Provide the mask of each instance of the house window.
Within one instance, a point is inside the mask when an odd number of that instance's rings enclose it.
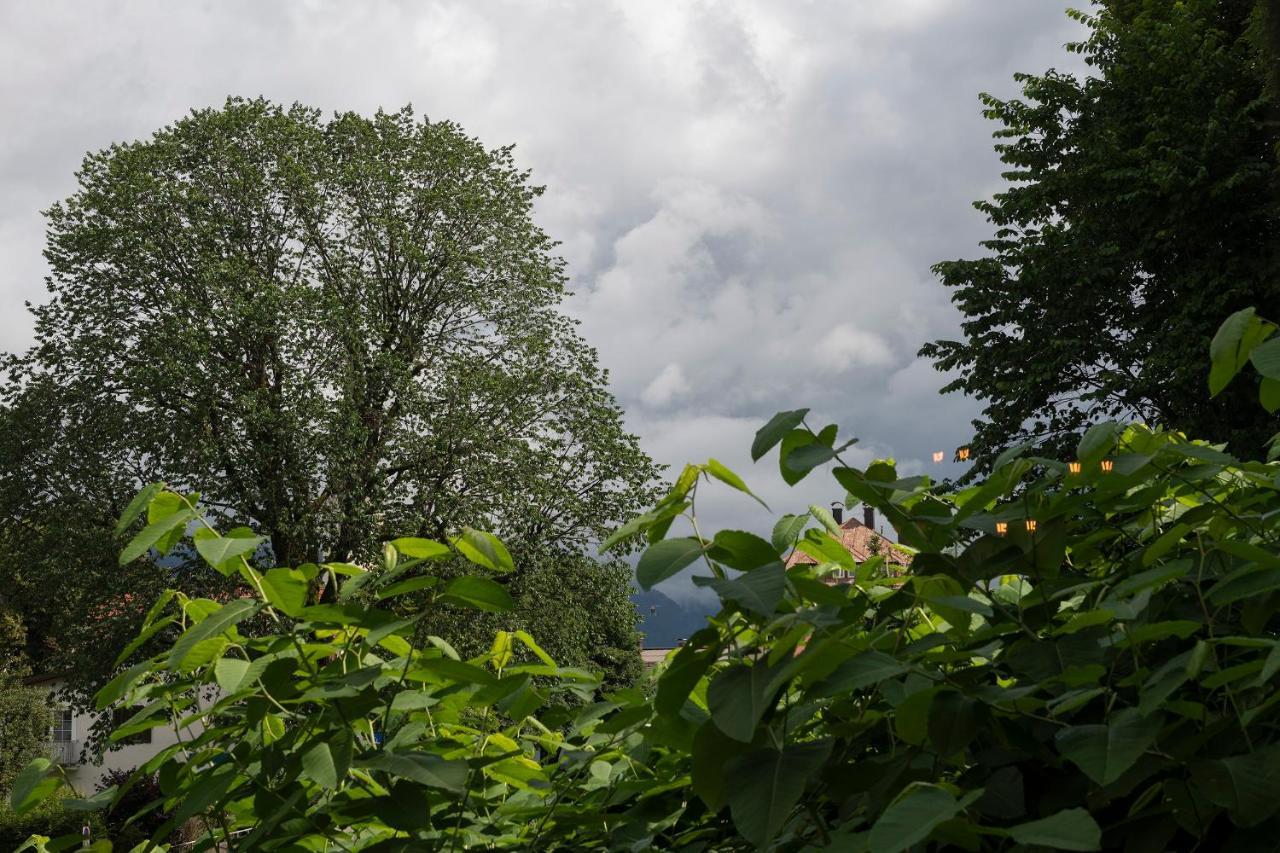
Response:
[[[51,731],[51,739],[58,743],[70,742],[73,737],[73,711],[69,708],[54,709],[54,724]]]
[[[112,729],[119,727],[132,718],[139,708],[117,708],[112,711]],[[129,736],[117,742],[122,745],[150,744],[152,739],[152,729],[148,729]]]

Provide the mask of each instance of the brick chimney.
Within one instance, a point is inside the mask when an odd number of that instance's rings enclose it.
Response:
[[[831,505],[831,513],[837,525],[843,524],[843,507],[839,502],[833,501]]]
[[[864,521],[865,526],[874,530],[875,516],[874,509],[865,503],[863,507]]]

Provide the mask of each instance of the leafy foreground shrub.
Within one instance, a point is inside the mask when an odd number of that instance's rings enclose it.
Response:
[[[488,654],[462,661],[416,615],[392,609],[403,592],[429,588],[438,603],[498,612],[510,604],[502,583],[484,575],[437,583],[429,567],[456,551],[492,573],[509,566],[504,549],[490,536],[469,530],[448,545],[419,539],[395,540],[376,569],[330,564],[345,580],[336,603],[309,603],[314,566],[256,572],[244,559],[258,544],[243,531],[216,535],[189,499],[151,487],[127,513],[149,504],[149,524],[126,550],[127,558],[200,520],[195,546],[219,571],[240,573],[253,594],[223,603],[171,594],[156,602],[140,639],[176,632],[171,648],[122,672],[98,697],[99,704],[141,707],[113,736],[169,725],[183,738],[137,771],[158,774],[164,823],[155,838],[191,817],[203,822],[205,844],[267,850],[407,850],[472,848],[673,850],[806,849],[1129,850],[1272,849],[1280,831],[1280,772],[1277,610],[1280,604],[1280,464],[1237,461],[1219,448],[1139,426],[1097,425],[1082,438],[1076,460],[1037,458],[1030,449],[1005,453],[987,481],[944,495],[924,476],[902,477],[888,460],[861,470],[841,462],[834,426],[812,431],[798,411],[779,414],[756,435],[755,459],[780,446],[781,475],[792,483],[829,461],[841,489],[883,513],[916,557],[906,577],[885,577],[880,556],[855,566],[824,509],[780,519],[769,541],[744,531],[721,531],[710,539],[669,533],[712,479],[747,492],[744,482],[715,461],[686,468],[667,497],[613,538],[648,537],[637,575],[646,588],[695,563],[725,607],[664,666],[653,693],[624,689],[580,709],[546,704],[557,691],[591,695],[591,676],[557,667],[527,635],[498,632]],[[1262,339],[1253,318],[1215,344],[1215,384],[1239,370]],[[26,767],[12,791],[15,810],[24,811],[60,787],[62,771],[40,758]],[[275,633],[247,638],[236,626],[259,613],[273,621]],[[794,548],[818,560],[784,572],[783,560]],[[106,807],[123,796],[123,786],[78,805]],[[841,568],[856,578],[845,586],[826,582]]]

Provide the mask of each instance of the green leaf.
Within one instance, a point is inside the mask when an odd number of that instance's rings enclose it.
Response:
[[[838,539],[843,535],[839,524],[837,524],[830,510],[817,504],[811,504],[808,509],[811,517],[818,521],[825,529]]]
[[[462,576],[450,581],[438,600],[473,607],[482,610],[496,612],[504,612],[512,610],[515,604],[506,588],[490,579],[476,576]]]
[[[305,575],[297,569],[273,568],[266,572],[261,581],[268,603],[291,618],[299,618],[303,609],[306,605],[309,583]]]
[[[190,668],[198,645],[203,641],[217,637],[240,622],[256,613],[260,605],[257,601],[249,599],[238,599],[218,609],[185,631],[174,644],[169,655],[167,665],[170,670],[183,671]]]
[[[742,479],[734,472],[712,457],[704,467],[705,471],[715,478],[737,490],[750,496],[768,510],[768,506],[763,500],[753,493]]]
[[[726,579],[697,577],[693,578],[695,585],[712,588],[723,601],[731,601],[765,617],[772,615],[785,594],[786,584],[786,574],[782,563],[776,560],[773,564],[755,569],[733,579]]]
[[[868,841],[870,853],[900,853],[927,839],[938,825],[954,817],[959,810],[959,805],[952,794],[941,788],[916,782],[910,787],[880,815],[871,829]]]
[[[453,546],[467,559],[471,562],[497,572],[509,572],[515,570],[511,556],[500,540],[493,534],[464,527],[462,532],[452,540]]]
[[[1254,348],[1268,337],[1275,328],[1271,324],[1263,322],[1256,316],[1255,309],[1250,307],[1234,313],[1224,320],[1211,341],[1210,350],[1211,367],[1209,375],[1209,388],[1211,396],[1215,396],[1225,388],[1249,359]]]
[[[159,520],[149,524],[133,538],[120,554],[119,564],[124,565],[144,555],[154,546],[158,546],[167,535],[179,528],[195,517],[191,510],[184,510],[164,516]]]
[[[771,536],[771,542],[776,552],[783,553],[794,547],[797,540],[801,535],[809,521],[809,517],[805,515],[788,515],[783,516],[774,526]]]
[[[207,528],[199,528],[193,537],[196,549],[209,564],[225,576],[232,573],[242,556],[254,553],[265,538],[255,535],[247,528],[238,528],[223,536]]]
[[[437,541],[413,537],[404,537],[393,540],[390,544],[402,555],[406,557],[420,559],[439,559],[449,557],[452,553],[448,546]]]
[[[772,417],[756,434],[752,444],[751,453],[753,462],[757,461],[776,445],[790,432],[802,423],[809,410],[804,408],[799,410],[779,412]]]
[[[1230,810],[1234,822],[1245,827],[1258,825],[1280,810],[1280,748],[1273,744],[1249,754],[1240,755],[1220,760],[1203,761],[1192,764],[1192,777],[1198,790],[1212,803]]]
[[[345,739],[338,739],[332,747],[326,740],[317,740],[301,753],[301,761],[305,774],[326,789],[335,789],[346,776],[351,755],[350,742]]]
[[[136,495],[121,515],[115,529],[115,535],[120,537],[132,523],[160,492],[164,490],[166,484],[162,482],[148,484]]]
[[[1061,811],[1046,818],[1017,825],[1009,829],[1010,836],[1020,844],[1031,846],[1042,846],[1060,850],[1083,851],[1099,851],[1101,842],[1101,829],[1086,809],[1074,808]]]
[[[238,658],[223,657],[217,660],[214,666],[215,679],[220,688],[228,695],[236,692],[250,668],[250,661]]]
[[[377,598],[381,600],[436,586],[441,580],[434,576],[419,576],[398,582],[378,591]]]
[[[940,756],[948,757],[965,750],[978,734],[978,701],[951,690],[944,690],[934,696],[929,706],[927,730],[929,739],[934,745]]]
[[[906,672],[909,667],[897,659],[879,651],[869,650],[860,653],[837,666],[831,674],[814,686],[812,697],[824,697],[851,692],[871,686]]]
[[[1280,338],[1273,338],[1253,348],[1250,354],[1250,360],[1255,368],[1263,377],[1273,380],[1280,380]]]
[[[461,794],[465,789],[469,769],[466,761],[448,760],[432,753],[416,752],[391,753],[382,751],[371,756],[362,758],[353,763],[358,767],[383,772],[395,777],[405,778],[427,786]]]
[[[1111,421],[1091,425],[1080,440],[1077,450],[1077,458],[1085,465],[1095,465],[1113,451],[1123,429],[1119,423]]]
[[[690,643],[680,648],[660,676],[654,706],[659,713],[673,715],[680,712],[693,689],[717,658],[719,653],[719,646],[712,646],[703,650]]]
[[[714,560],[737,570],[747,571],[779,561],[779,554],[770,543],[751,533],[738,530],[721,530],[713,539],[708,555]]]
[[[1280,411],[1280,379],[1265,377],[1261,381],[1259,391],[1259,400],[1264,409],[1271,414]]]
[[[713,721],[707,721],[700,726],[693,739],[690,758],[691,788],[713,813],[717,812],[725,805],[730,786],[726,766],[729,761],[743,752],[744,744],[725,735]]]
[[[734,825],[743,837],[760,848],[765,848],[787,821],[811,777],[823,766],[831,751],[831,743],[826,741],[789,745],[781,751],[770,749],[758,750],[733,757],[725,767],[725,772],[734,782],[729,788],[727,796]]]
[[[703,553],[703,546],[695,537],[662,540],[649,546],[642,555],[637,565],[636,574],[637,582],[643,590],[649,590],[655,585],[672,576],[698,559]]]
[[[1162,723],[1159,715],[1145,717],[1134,707],[1113,715],[1109,724],[1097,724],[1069,727],[1058,731],[1054,738],[1059,752],[1083,771],[1091,780],[1100,785],[1108,785],[1119,779],[1155,741]]]
[[[1217,605],[1224,605],[1280,587],[1280,568],[1263,568],[1251,566],[1231,574],[1216,583],[1208,593],[1208,599]]]
[[[31,760],[16,777],[13,782],[9,799],[11,808],[16,815],[22,815],[34,808],[62,785],[62,777],[53,772],[53,765],[47,758],[39,757]]]
[[[767,689],[774,671],[761,662],[754,665],[737,664],[721,671],[711,683],[706,696],[713,721],[727,736],[743,742],[751,742],[758,724],[767,710],[773,705],[774,691]]]

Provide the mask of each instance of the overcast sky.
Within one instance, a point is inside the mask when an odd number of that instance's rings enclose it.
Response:
[[[946,380],[914,355],[923,341],[957,334],[958,316],[928,268],[936,261],[975,254],[989,229],[970,204],[1000,189],[999,165],[976,94],[1013,95],[1015,72],[1078,67],[1061,46],[1081,35],[1061,0],[859,0],[855,2],[462,2],[41,2],[0,4],[0,350],[26,347],[33,333],[21,302],[44,299],[41,209],[70,193],[83,152],[146,136],[189,111],[238,95],[365,112],[409,104],[433,119],[452,119],[491,146],[515,142],[517,158],[546,188],[538,222],[563,245],[576,294],[566,305],[601,356],[632,429],[656,460],[674,465],[715,456],[738,469],[778,513],[842,497],[830,478],[816,474],[795,490],[780,483],[774,459],[752,466],[747,452],[753,432],[776,410],[810,406],[816,423],[834,422],[861,439],[852,458],[895,457],[903,468],[946,474],[928,454],[965,443],[977,405],[936,391]],[[709,527],[768,528],[770,515],[724,492],[699,501]],[[677,580],[667,591],[678,596],[690,587]]]

